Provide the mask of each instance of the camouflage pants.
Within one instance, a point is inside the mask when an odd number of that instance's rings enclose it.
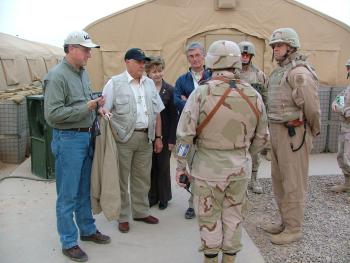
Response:
[[[341,168],[344,175],[345,176],[350,176],[350,133],[346,132],[348,133],[340,133],[338,139],[338,150],[337,159],[339,167]]]
[[[256,153],[258,154],[253,154],[251,155],[252,159],[252,172],[257,172],[260,165],[261,159],[260,153]]]
[[[220,182],[206,181],[195,178],[193,190],[194,198],[194,204],[197,215],[202,246],[201,250],[206,254],[215,254],[221,251],[225,253],[235,253],[241,250],[241,235],[243,218],[242,209],[245,205],[246,201],[246,194],[248,182],[248,178],[242,178],[241,180],[228,182]]]

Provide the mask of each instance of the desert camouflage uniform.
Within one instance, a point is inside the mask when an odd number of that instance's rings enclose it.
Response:
[[[341,192],[350,191],[350,86],[349,86],[341,92],[335,99],[332,104],[332,108],[336,109],[336,112],[340,114],[340,121],[341,126],[340,133],[338,139],[338,151],[337,158],[338,164],[342,171],[344,175],[345,179],[345,183],[340,185],[334,186],[330,189],[336,192]],[[349,61],[349,67],[350,65],[350,59]]]
[[[240,74],[240,79],[247,82],[258,91],[261,95],[266,107],[268,93],[266,85],[267,80],[266,76],[263,71],[262,71],[255,65],[251,62],[246,68],[244,66]]]
[[[267,126],[267,118],[264,105],[260,95],[247,83],[237,84],[237,89],[241,90],[249,99],[259,112],[259,118],[255,115],[248,103],[233,89],[229,94],[224,103],[199,135],[195,147],[192,140],[196,134],[196,129],[215,105],[229,85],[219,80],[211,80],[200,86],[190,96],[180,118],[177,130],[177,151],[185,145],[197,148],[193,160],[191,174],[194,179],[194,203],[198,218],[202,249],[206,255],[216,254],[220,251],[231,254],[237,253],[241,248],[241,230],[243,218],[242,209],[246,201],[246,192],[248,179],[251,171],[251,153],[257,153],[268,143],[269,137]],[[186,169],[186,158],[178,156],[178,169]],[[220,73],[213,71],[213,77]],[[227,253],[223,256],[228,258]]]
[[[305,196],[307,189],[307,185],[309,158],[309,154],[312,148],[312,143],[313,137],[317,136],[320,132],[320,106],[318,96],[318,85],[317,76],[306,61],[305,57],[297,53],[293,53],[285,60],[271,73],[268,83],[268,115],[271,138],[272,157],[271,172],[274,194],[280,213],[285,235],[292,233],[298,233],[298,239],[301,235],[301,229],[304,218]],[[304,120],[306,124],[295,127],[295,135],[290,137],[286,126],[286,122],[295,120]],[[289,242],[284,237],[281,242]],[[291,148],[292,144],[293,146],[294,152]],[[300,150],[295,150],[300,146]]]
[[[251,62],[247,65],[247,66],[243,68],[240,74],[240,79],[245,81],[252,85],[252,87],[256,89],[261,95],[265,105],[266,107],[267,97],[267,90],[266,86],[267,82],[265,74],[259,69]],[[252,155],[252,166],[251,183],[251,187],[254,193],[261,193],[263,192],[262,188],[258,182],[257,180],[258,170],[258,169],[260,165],[260,153],[259,153]]]

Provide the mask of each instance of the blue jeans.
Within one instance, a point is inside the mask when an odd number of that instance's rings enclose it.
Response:
[[[51,145],[52,151],[56,158],[55,168],[57,197],[56,206],[57,227],[63,249],[67,249],[77,245],[78,233],[76,223],[82,236],[87,236],[96,232],[96,227],[94,223],[94,219],[92,215],[90,197],[90,184],[93,150],[91,140],[91,133],[87,132],[81,132],[53,129],[53,139]],[[76,225],[73,219],[73,213],[75,217]]]

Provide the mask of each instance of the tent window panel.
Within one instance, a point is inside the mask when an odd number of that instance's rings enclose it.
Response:
[[[102,65],[103,69],[104,83],[105,83],[113,76],[121,73],[126,70],[124,60],[125,51],[102,51]],[[149,56],[160,56],[162,51],[158,50],[148,50],[142,49],[148,57]]]
[[[120,73],[125,70],[125,67],[123,59],[124,57],[124,52],[108,51],[103,51],[102,54],[102,63],[103,71],[104,83],[106,83],[111,77]]]
[[[32,81],[42,80],[42,79],[47,72],[45,64],[43,59],[42,58],[30,59],[32,58],[27,58],[27,61]]]
[[[16,60],[14,59],[5,59],[1,58],[1,62],[2,70],[3,70],[6,81],[6,84],[9,86],[19,84],[19,80],[17,67]]]
[[[301,53],[307,56],[308,58],[308,62],[312,65],[328,65],[326,66],[321,67],[319,66],[315,67],[316,72],[319,78],[319,82],[321,83],[328,84],[337,83],[338,69],[339,51],[337,50],[301,50]]]
[[[54,67],[56,65],[58,61],[57,58],[45,58],[44,60],[47,73],[52,67]]]

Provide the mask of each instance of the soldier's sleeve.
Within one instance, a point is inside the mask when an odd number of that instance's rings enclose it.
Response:
[[[337,95],[332,103],[331,108],[336,110],[336,112],[342,115],[344,114],[344,110],[345,94],[346,89],[344,89],[338,94]]]
[[[313,136],[317,136],[320,132],[320,128],[321,124],[320,119],[320,104],[318,94],[318,81],[314,77],[310,71],[305,67],[297,67],[291,71],[288,77],[288,81],[291,86],[293,90],[292,95],[294,101],[298,107],[302,108],[305,117],[310,127]]]
[[[267,107],[267,97],[268,93],[267,88],[267,78],[263,71],[259,70],[259,74],[258,76],[259,82],[262,86],[261,93],[263,101],[266,107]]]
[[[349,118],[350,116],[350,86],[348,87],[344,90],[342,91],[344,98],[344,105],[342,113],[345,118]]]
[[[184,108],[182,112],[178,123],[176,135],[177,138],[176,143],[176,150],[175,154],[177,158],[177,170],[185,170],[187,162],[186,163],[186,158],[190,151],[193,146],[193,140],[196,134],[196,129],[198,125],[199,113],[200,104],[201,98],[200,99],[199,87],[194,91],[193,91],[188,99]]]
[[[257,108],[260,112],[261,113],[257,125],[255,132],[255,136],[254,136],[251,144],[249,149],[250,153],[254,155],[255,154],[259,152],[268,146],[270,142],[270,139],[268,127],[268,123],[266,111],[266,108],[261,97],[262,96],[257,96]]]

